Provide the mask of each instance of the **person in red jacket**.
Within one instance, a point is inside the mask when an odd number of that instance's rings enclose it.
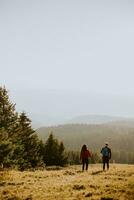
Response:
[[[82,160],[82,170],[83,172],[86,164],[86,170],[88,170],[88,158],[91,157],[91,154],[89,150],[88,150],[86,145],[84,144],[82,147],[80,155],[80,159]]]

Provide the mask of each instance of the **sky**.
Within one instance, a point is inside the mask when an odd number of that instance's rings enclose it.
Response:
[[[0,0],[0,85],[6,85],[10,90],[14,89],[18,90],[23,89],[38,89],[42,90],[49,89],[86,90],[94,92],[109,94],[119,94],[134,95],[134,80],[133,76],[134,72],[134,58],[133,54],[134,50],[134,0],[91,0],[60,0],[41,0],[17,0]]]
[[[22,91],[65,91],[84,92],[106,96],[115,95],[113,96],[134,97],[134,9],[134,0],[55,0],[0,0],[0,85],[5,85],[8,90],[10,90],[18,104],[20,103],[19,99],[13,91],[19,92]],[[106,114],[110,111],[106,109]],[[118,115],[120,112],[114,113]],[[129,100],[126,100],[128,105]]]

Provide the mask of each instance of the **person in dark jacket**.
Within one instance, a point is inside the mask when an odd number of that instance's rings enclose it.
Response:
[[[105,170],[105,166],[107,163],[107,171],[109,168],[109,161],[111,158],[111,149],[108,147],[108,143],[106,142],[104,147],[103,147],[101,151],[103,164],[103,171]]]
[[[82,160],[82,170],[83,172],[86,164],[86,170],[88,170],[88,158],[91,157],[91,154],[89,150],[88,150],[86,145],[84,144],[82,147],[80,155],[80,159]]]

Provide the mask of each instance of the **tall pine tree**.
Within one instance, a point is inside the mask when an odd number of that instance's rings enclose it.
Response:
[[[67,157],[65,155],[64,150],[65,150],[64,146],[62,142],[59,144],[58,140],[54,138],[52,131],[51,134],[50,134],[48,139],[45,144],[44,151],[44,161],[47,166],[56,165],[62,166],[66,164],[67,162]]]
[[[3,129],[3,131],[1,128],[0,135],[0,167],[8,167],[6,166],[10,165],[10,161],[11,161],[10,159],[12,155],[13,151],[12,147],[13,147],[12,143],[8,137],[8,136],[7,132]]]
[[[13,135],[15,127],[16,127],[17,113],[15,110],[15,104],[11,103],[9,97],[8,92],[5,87],[0,87],[0,130],[3,129],[7,132],[9,137]]]
[[[43,163],[41,152],[41,143],[38,138],[31,126],[31,122],[24,112],[19,115],[18,114],[15,109],[15,104],[12,103],[9,98],[8,92],[5,87],[0,87],[0,166],[12,166],[17,165],[20,169],[24,169],[30,167],[36,167]]]
[[[17,114],[15,110],[15,104],[13,104],[10,102],[8,92],[5,87],[0,87],[0,164],[5,166],[10,163],[10,159],[13,152],[12,137],[14,135],[14,131],[16,126],[17,118]]]
[[[14,152],[14,157],[17,161],[20,169],[23,169],[31,167],[36,167],[42,163],[42,157],[40,153],[40,142],[31,125],[31,121],[24,112],[22,112],[19,117],[18,120],[18,128],[16,138],[16,144],[18,144]]]
[[[58,161],[59,159],[59,164],[60,166],[64,166],[67,162],[68,159],[66,154],[65,153],[65,148],[63,142],[60,142],[59,147],[59,156]]]

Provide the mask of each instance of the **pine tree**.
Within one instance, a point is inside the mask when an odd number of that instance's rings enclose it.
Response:
[[[58,155],[58,144],[56,140],[54,139],[52,131],[51,134],[50,134],[48,139],[45,144],[44,153],[44,161],[47,166],[55,165],[57,163]]]
[[[41,143],[31,126],[31,122],[24,112],[19,115],[18,114],[15,109],[15,104],[12,103],[9,98],[8,92],[5,87],[0,87],[0,165],[9,166],[17,165],[20,169],[24,169],[30,167],[36,167],[42,164],[43,161],[41,153]]]
[[[64,166],[67,162],[67,155],[65,155],[65,148],[63,142],[60,142],[59,147],[59,156],[58,161],[59,159],[59,164],[60,166]]]
[[[9,140],[8,135],[5,131],[1,129],[0,136],[0,166],[4,167],[8,165],[10,162],[10,158],[13,152],[12,149],[12,142]]]
[[[36,167],[41,164],[42,158],[40,154],[40,142],[37,136],[31,126],[31,122],[24,112],[20,114],[18,121],[18,128],[16,136],[16,140],[15,143],[17,144],[14,153],[14,159],[17,160],[17,163],[20,169],[23,169],[31,167]]]
[[[15,104],[14,104],[10,102],[8,92],[5,87],[0,87],[0,132],[2,128],[3,130],[4,128],[7,133],[8,133],[9,137],[13,135],[16,124],[17,116],[17,112],[15,110]]]
[[[12,136],[13,136],[16,125],[17,118],[17,114],[15,110],[15,104],[12,104],[9,99],[8,92],[5,87],[0,87],[0,164],[5,166],[6,165],[10,163],[10,158],[13,152]]]
[[[59,144],[58,140],[53,137],[53,133],[51,131],[51,134],[50,134],[48,139],[45,144],[44,153],[44,161],[47,166],[56,165],[58,165],[63,166],[66,162],[67,159],[66,158],[64,154],[64,149],[65,149],[63,144],[62,142]]]

